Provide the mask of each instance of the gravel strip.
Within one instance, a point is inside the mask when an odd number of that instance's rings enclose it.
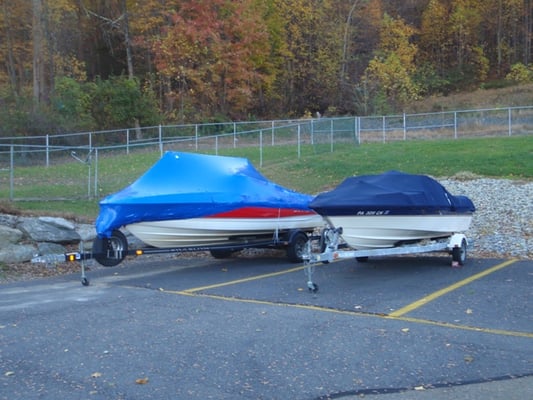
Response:
[[[502,258],[515,257],[525,259],[533,259],[533,182],[516,180],[490,179],[486,178],[461,180],[454,177],[453,179],[438,179],[453,195],[466,195],[473,201],[476,208],[470,228],[465,234],[470,242],[468,251],[470,257],[495,257]]]

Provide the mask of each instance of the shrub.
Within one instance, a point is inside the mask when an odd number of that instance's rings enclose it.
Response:
[[[527,66],[522,63],[517,63],[512,66],[510,71],[507,75],[505,79],[511,81],[518,83],[529,83],[533,82],[533,70],[530,64]]]

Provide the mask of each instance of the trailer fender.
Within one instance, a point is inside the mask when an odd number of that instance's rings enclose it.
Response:
[[[448,250],[452,252],[453,248],[462,247],[463,243],[463,240],[468,246],[468,242],[466,236],[463,234],[453,234],[450,238],[448,244]]]

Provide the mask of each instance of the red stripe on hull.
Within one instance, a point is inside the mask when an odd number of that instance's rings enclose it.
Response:
[[[288,208],[279,208],[257,207],[245,207],[234,210],[220,213],[209,216],[205,218],[282,218],[309,215],[313,215],[317,214],[313,211]]]

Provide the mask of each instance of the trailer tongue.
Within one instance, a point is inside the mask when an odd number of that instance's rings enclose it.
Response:
[[[236,240],[221,245],[201,246],[193,246],[169,248],[145,247],[134,249],[129,249],[126,237],[123,233],[117,230],[113,232],[110,238],[96,238],[91,251],[85,251],[82,242],[78,251],[56,254],[37,256],[32,259],[32,263],[39,263],[50,265],[66,262],[79,262],[81,267],[81,283],[85,286],[89,286],[89,281],[85,273],[85,261],[94,260],[106,267],[113,267],[119,264],[128,256],[137,256],[155,254],[167,254],[172,253],[176,254],[201,251],[209,251],[214,258],[225,258],[230,257],[232,253],[249,248],[280,248],[286,250],[287,257],[290,262],[303,262],[303,256],[309,237],[306,231],[298,229],[292,229],[285,231],[276,231],[271,235],[267,235],[240,237]]]

